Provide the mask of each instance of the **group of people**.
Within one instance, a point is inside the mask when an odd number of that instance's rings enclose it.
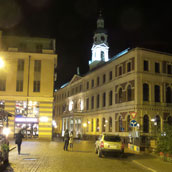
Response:
[[[64,152],[65,150],[68,151],[68,147],[70,144],[70,149],[73,150],[73,131],[70,132],[70,133],[69,135],[69,130],[67,128],[64,134]]]

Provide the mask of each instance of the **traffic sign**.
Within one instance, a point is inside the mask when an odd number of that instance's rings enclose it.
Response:
[[[131,120],[130,124],[132,127],[136,127],[137,125],[137,124],[136,120]]]
[[[130,112],[130,116],[131,115],[134,120],[135,118],[137,113],[135,112]]]

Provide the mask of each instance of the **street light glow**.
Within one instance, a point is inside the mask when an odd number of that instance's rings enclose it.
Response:
[[[0,56],[0,68],[3,68],[5,65],[4,61]]]

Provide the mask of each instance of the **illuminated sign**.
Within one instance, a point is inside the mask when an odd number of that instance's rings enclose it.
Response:
[[[38,119],[36,118],[31,118],[21,117],[17,117],[16,119],[15,117],[15,122],[28,123],[32,122],[37,123],[38,123]]]

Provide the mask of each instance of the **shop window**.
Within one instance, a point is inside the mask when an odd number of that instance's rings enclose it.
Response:
[[[119,116],[119,122],[118,120],[119,124],[119,132],[122,132],[123,130],[122,120],[122,116]]]
[[[103,118],[102,121],[102,132],[105,132],[106,125],[105,122],[105,118]]]
[[[91,125],[91,132],[93,132],[94,126],[94,122],[92,118]]]
[[[97,117],[96,124],[96,132],[99,132],[99,119]]]
[[[109,117],[109,132],[112,132],[112,117]]]

